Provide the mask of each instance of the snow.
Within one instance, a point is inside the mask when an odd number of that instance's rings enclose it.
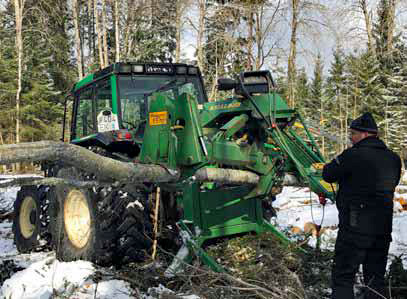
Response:
[[[277,199],[273,202],[273,206],[278,209],[277,216],[273,221],[282,231],[288,231],[293,227],[299,227],[303,232],[305,224],[310,223],[314,223],[322,226],[325,230],[321,237],[321,248],[326,249],[333,250],[337,234],[338,214],[335,204],[328,201],[325,207],[319,204],[317,195],[311,192],[307,188],[285,187],[282,193],[277,195]],[[395,207],[393,217],[393,226],[392,241],[389,251],[389,259],[404,254],[407,250],[407,211],[403,210],[400,202],[395,202]],[[407,200],[407,186],[399,186],[395,194],[395,198],[403,198]],[[316,246],[316,237],[312,236],[307,243],[311,246]],[[405,256],[404,262],[404,266],[407,267],[407,260]]]
[[[62,297],[77,298],[103,298],[107,299],[110,298],[123,299],[132,298],[133,291],[128,283],[120,280],[110,280],[97,283],[89,279],[95,270],[94,266],[89,262],[84,261],[68,262],[59,262],[53,257],[49,257],[32,264],[26,269],[18,272],[3,283],[2,290],[4,298],[11,299],[23,298],[28,299],[34,299],[38,298],[45,299],[52,298],[59,295]]]
[[[165,295],[186,299],[200,299],[195,295],[189,295],[177,294],[161,284],[157,286],[149,288],[147,292],[142,294],[131,288],[128,282],[122,280],[108,279],[96,282],[93,277],[97,269],[92,263],[83,261],[69,262],[60,262],[56,260],[54,252],[39,252],[27,254],[19,254],[13,243],[12,224],[8,221],[2,221],[0,225],[0,261],[13,260],[15,264],[25,269],[15,273],[2,284],[0,291],[0,298],[15,299],[13,298],[29,299],[33,298],[47,299],[56,297],[85,299],[89,298],[106,298],[125,299],[134,298],[151,299],[160,298]],[[272,204],[277,210],[277,216],[272,221],[280,230],[295,238],[291,231],[295,227],[299,228],[302,235],[305,226],[310,223],[321,224],[323,231],[321,238],[321,248],[333,250],[338,228],[338,214],[335,204],[328,202],[324,207],[319,204],[318,197],[306,188],[285,187],[282,192]],[[390,248],[389,259],[407,252],[407,211],[403,210],[401,204],[394,204],[398,207],[394,213],[392,241]],[[11,210],[18,188],[0,189],[0,208]],[[400,186],[394,197],[407,199],[407,186]],[[307,243],[312,246],[316,246],[316,236],[310,236]],[[179,254],[185,254],[182,249]],[[405,259],[405,267],[407,263]]]

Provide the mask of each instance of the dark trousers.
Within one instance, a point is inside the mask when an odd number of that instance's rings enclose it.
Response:
[[[364,284],[369,287],[365,289],[364,299],[383,298],[370,289],[374,290],[378,293],[387,298],[385,293],[384,276],[386,268],[388,252],[391,239],[390,236],[368,236],[344,231],[340,229],[338,235],[335,246],[335,253],[334,262],[332,270],[332,299],[354,299],[353,287],[356,273],[357,273],[361,264],[363,267],[363,276]]]

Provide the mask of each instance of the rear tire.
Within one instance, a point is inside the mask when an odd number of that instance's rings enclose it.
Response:
[[[138,190],[127,185],[123,188],[105,187],[79,189],[65,185],[57,185],[53,191],[50,210],[54,213],[51,217],[53,246],[55,249],[57,258],[63,261],[88,260],[100,265],[107,266],[113,264],[119,264],[144,260],[148,257],[147,252],[150,247],[151,225],[149,219],[149,209],[145,206],[146,202],[139,199],[145,194],[133,194]],[[61,169],[59,176],[72,179],[86,179],[83,174],[72,168]]]
[[[17,194],[17,197],[14,203],[14,216],[12,229],[14,234],[14,242],[19,252],[24,253],[28,253],[36,250],[43,249],[49,245],[50,241],[50,236],[47,230],[49,220],[47,213],[48,203],[46,200],[46,195],[49,188],[45,186],[23,186]]]

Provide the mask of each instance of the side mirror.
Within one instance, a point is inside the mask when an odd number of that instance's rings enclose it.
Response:
[[[227,78],[222,78],[218,79],[217,89],[220,91],[223,91],[235,89],[237,85],[237,83],[235,80]]]

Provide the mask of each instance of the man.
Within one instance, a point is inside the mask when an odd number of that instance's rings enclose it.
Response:
[[[339,182],[339,188],[336,201],[339,214],[339,230],[336,242],[334,262],[332,270],[332,299],[354,299],[353,287],[355,275],[359,269],[359,265],[363,264],[363,273],[364,283],[368,286],[365,291],[365,298],[384,298],[376,293],[384,295],[385,289],[384,280],[389,246],[391,241],[393,202],[394,191],[399,182],[401,173],[401,161],[398,155],[388,149],[384,143],[377,137],[378,129],[374,119],[370,113],[365,113],[350,124],[352,147],[346,150],[332,161],[324,166],[323,173],[324,180],[330,183]]]

